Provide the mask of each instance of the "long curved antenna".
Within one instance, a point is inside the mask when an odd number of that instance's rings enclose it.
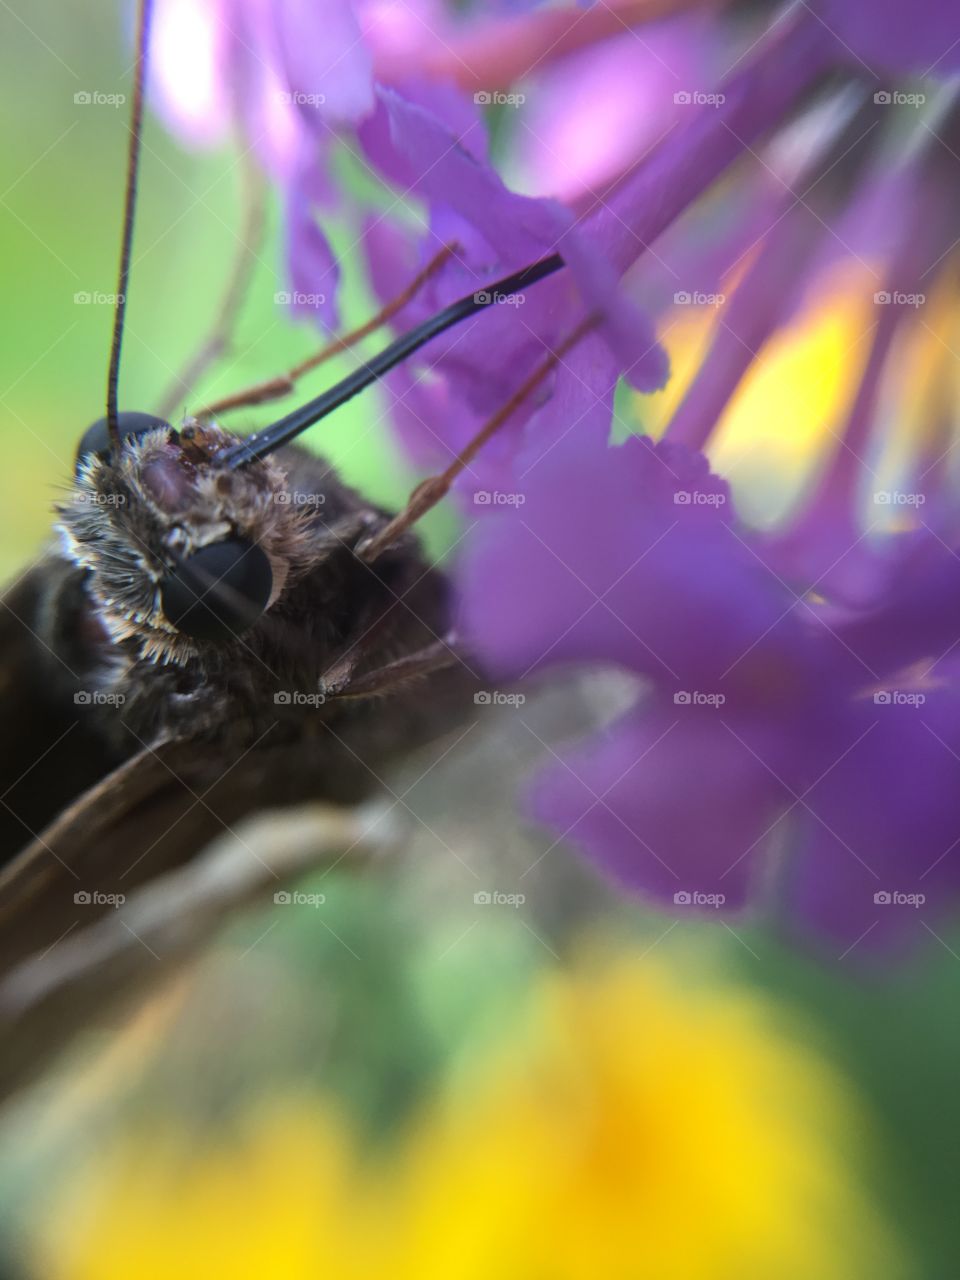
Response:
[[[118,383],[135,214],[142,135],[142,128],[150,26],[152,15],[152,0],[139,0],[136,40],[136,61],[128,149],[119,273],[107,382],[106,421],[111,447],[115,453],[121,446],[118,418]]]
[[[378,355],[321,395],[273,424],[220,454],[217,460],[221,466],[234,469],[265,456],[290,441],[384,375],[436,336],[474,314],[500,302],[524,287],[531,285],[563,268],[566,264],[560,254],[555,253],[451,304],[439,313],[397,339]]]

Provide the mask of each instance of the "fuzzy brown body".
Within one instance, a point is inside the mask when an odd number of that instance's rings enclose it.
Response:
[[[102,464],[88,472],[78,490],[89,497],[60,508],[65,550],[53,550],[10,591],[0,612],[0,704],[4,717],[0,783],[0,970],[55,940],[77,920],[76,893],[121,894],[191,857],[206,841],[251,811],[313,798],[351,803],[377,789],[390,759],[439,734],[463,717],[476,681],[459,662],[420,681],[399,679],[381,696],[350,697],[351,685],[371,687],[369,675],[442,642],[451,624],[446,579],[428,566],[409,534],[370,565],[355,555],[354,545],[387,517],[342,483],[322,460],[291,447],[226,483],[209,467],[181,484],[189,456],[158,444],[127,461],[125,472]],[[203,541],[205,529],[240,523],[269,550],[279,588],[267,611],[251,629],[222,643],[185,644],[169,630],[149,599],[149,585],[160,572],[161,548],[175,536]],[[43,911],[24,910],[25,901],[39,897]],[[208,456],[223,442],[214,432]]]

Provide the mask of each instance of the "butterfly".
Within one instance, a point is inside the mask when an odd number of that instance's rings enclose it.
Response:
[[[102,928],[119,903],[186,866],[215,839],[252,814],[305,801],[355,805],[376,790],[387,763],[456,724],[479,686],[479,672],[456,641],[449,583],[426,559],[411,528],[448,491],[459,470],[529,389],[525,386],[446,471],[420,484],[404,511],[392,516],[343,483],[327,463],[293,443],[298,436],[445,330],[565,266],[556,253],[465,298],[403,335],[337,385],[259,432],[242,438],[205,412],[174,425],[155,414],[119,410],[118,384],[136,199],[150,7],[141,2],[117,304],[108,371],[107,413],[80,435],[71,487],[57,508],[56,543],[4,594],[0,614],[0,706],[8,729],[0,753],[0,1020],[30,1063],[29,1035],[57,1041],[61,1024],[77,1017],[69,984],[52,1002],[25,996],[37,963],[70,934]],[[229,398],[230,409],[257,401],[257,388]]]

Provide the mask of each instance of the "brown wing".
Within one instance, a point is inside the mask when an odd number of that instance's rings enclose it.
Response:
[[[188,861],[209,842],[250,813],[318,798],[317,757],[301,744],[267,745],[228,754],[222,745],[170,741],[143,751],[111,773],[72,804],[0,872],[0,978],[23,960],[56,945],[60,939],[113,910],[118,895],[128,897],[146,882]]]
[[[30,956],[0,976],[0,1099],[32,1080],[80,1032],[112,1022],[129,1005],[200,951],[223,920],[248,904],[270,900],[280,886],[311,868],[348,859],[352,862],[383,846],[390,836],[382,810],[350,810],[315,804],[245,820],[236,831],[225,833],[183,867],[156,876],[101,918],[74,927],[55,945]],[[142,789],[148,771],[135,770],[124,786],[132,803],[134,787]],[[44,901],[44,890],[35,883],[27,898],[36,908]]]
[[[299,744],[263,745],[231,757],[198,743],[164,742],[137,755],[85,792],[0,872],[0,1098],[33,1076],[79,1031],[105,1020],[202,946],[225,915],[253,897],[272,891],[327,851],[337,860],[361,836],[351,811],[317,806],[325,825],[313,845],[288,824],[278,828],[272,842],[263,837],[276,821],[271,813],[260,813],[257,832],[245,840],[243,821],[248,814],[317,798],[317,756]],[[226,841],[237,868],[210,876],[204,849]],[[170,911],[171,900],[185,909]]]
[[[81,707],[74,700],[75,678],[48,642],[54,603],[77,577],[77,571],[57,555],[46,555],[0,596],[0,866],[39,833],[70,801],[101,779],[111,765],[102,743],[90,731]]]
[[[294,741],[275,723],[252,745],[237,743],[227,721],[209,738],[158,742],[114,768],[105,759],[103,746],[90,739],[72,695],[78,678],[56,671],[58,660],[39,637],[51,633],[52,600],[62,600],[76,571],[61,561],[29,573],[9,597],[0,625],[7,705],[15,719],[5,744],[3,786],[8,788],[8,843],[0,849],[0,1041],[8,1046],[0,1060],[0,1095],[121,994],[131,994],[135,969],[126,956],[121,967],[96,962],[104,935],[133,927],[118,902],[134,903],[190,864],[215,838],[233,834],[247,815],[320,798],[351,806],[376,789],[384,763],[441,733],[449,718],[440,709],[461,704],[464,692],[459,672],[443,671],[432,675],[428,692],[406,689],[409,680],[431,671],[403,662],[389,664],[387,686],[374,682],[365,701],[344,700],[306,718]],[[156,978],[183,952],[174,929],[168,956],[147,940],[137,943]],[[248,851],[264,884],[280,884],[254,846]],[[396,683],[401,692],[385,704],[376,696]],[[194,943],[216,919],[194,922]]]
[[[334,859],[384,844],[383,825],[369,833],[367,811],[311,806],[324,822],[313,841],[275,811],[308,801],[329,800],[354,805],[376,787],[377,776],[362,757],[375,741],[378,761],[395,743],[388,717],[352,719],[335,730],[319,725],[312,739],[270,745],[268,736],[251,749],[192,741],[168,741],[143,751],[104,778],[70,806],[0,872],[0,1068],[0,1097],[37,1073],[79,1030],[110,1017],[119,1002],[128,1001],[198,949],[228,913],[254,897],[282,887],[286,879],[329,856]],[[236,864],[229,875],[210,873],[208,846],[228,844]],[[408,745],[434,736],[435,718],[407,717]]]

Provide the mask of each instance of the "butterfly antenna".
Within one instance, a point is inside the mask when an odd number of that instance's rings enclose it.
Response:
[[[137,194],[139,166],[142,147],[142,129],[152,4],[152,0],[139,0],[138,7],[134,85],[130,120],[122,234],[117,293],[107,383],[106,421],[111,447],[116,452],[121,445],[118,417],[118,384]]]

